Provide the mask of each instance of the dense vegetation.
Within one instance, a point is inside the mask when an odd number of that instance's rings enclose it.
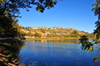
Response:
[[[17,36],[18,34],[19,36],[18,32],[19,26],[17,23],[19,21],[15,19],[17,18],[13,18],[9,17],[12,15],[7,11],[5,11],[1,17],[0,15],[0,22],[1,20],[0,25],[0,37],[12,37],[13,38]]]

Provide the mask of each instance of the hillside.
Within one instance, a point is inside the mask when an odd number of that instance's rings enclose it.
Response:
[[[49,35],[49,36],[52,35],[61,36],[66,35],[70,35],[72,34],[77,35],[75,34],[80,35],[87,35],[91,34],[83,31],[80,31],[73,28],[64,28],[60,26],[56,28],[56,27],[47,28],[43,26],[41,27],[36,26],[32,27],[28,27],[20,26],[20,30],[26,34],[26,35],[30,33],[30,34],[34,36],[35,33],[38,33],[42,35],[42,37],[45,37]]]

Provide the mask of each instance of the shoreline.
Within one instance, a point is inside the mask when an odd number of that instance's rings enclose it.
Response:
[[[25,64],[19,62],[17,58],[16,58],[16,55],[14,56],[14,52],[12,51],[12,48],[18,48],[20,44],[20,42],[23,42],[19,40],[0,40],[0,64],[1,66],[27,66]],[[15,51],[17,52],[17,50],[16,49],[13,49]],[[16,46],[15,45],[16,45]],[[10,49],[11,48],[11,49]],[[16,54],[17,54],[17,53]]]
[[[25,39],[26,41],[31,40],[60,40],[71,39],[80,39],[78,38],[27,38]],[[94,38],[88,38],[91,39],[96,39]]]

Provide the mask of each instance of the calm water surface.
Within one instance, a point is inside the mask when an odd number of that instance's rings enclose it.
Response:
[[[22,58],[18,61],[25,64],[29,66],[100,66],[100,61],[96,62],[94,62],[93,58],[96,54],[99,58],[100,56],[98,49],[100,48],[100,44],[96,44],[93,46],[93,50],[92,52],[88,52],[87,54],[87,50],[84,51],[83,49],[82,51],[81,44],[79,44],[76,42],[74,41],[76,40],[70,40],[75,42],[71,43],[73,42],[69,43],[71,42],[66,43],[68,42],[64,43],[56,43],[52,42],[52,44],[50,40],[50,42],[46,42],[30,41],[26,41],[24,46],[22,48],[19,54],[21,57]]]

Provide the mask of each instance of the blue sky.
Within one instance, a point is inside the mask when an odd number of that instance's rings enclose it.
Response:
[[[93,32],[93,31],[95,28],[95,22],[96,22],[98,17],[94,15],[94,12],[90,10],[92,9],[91,5],[95,3],[94,1],[96,0],[62,0],[64,1],[60,1],[56,4],[58,5],[53,6],[55,7],[50,9],[45,9],[44,13],[41,13],[35,10],[36,6],[33,5],[31,9],[30,8],[28,13],[25,9],[20,9],[20,13],[22,13],[19,15],[23,17],[21,18],[19,18],[19,22],[18,22],[20,26],[30,27],[35,26],[44,26],[48,28],[51,27],[58,27],[60,26],[66,28],[74,28],[81,31],[89,32],[89,33]]]

